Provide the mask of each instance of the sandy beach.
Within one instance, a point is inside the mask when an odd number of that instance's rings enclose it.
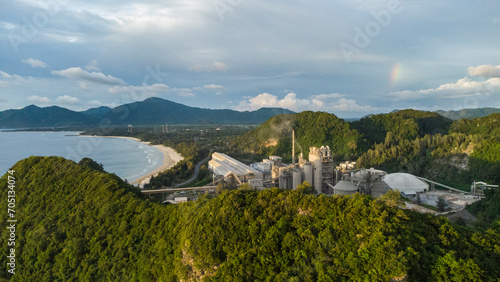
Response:
[[[150,142],[145,142],[133,137],[117,136],[92,136],[95,137],[124,138],[131,139],[145,144],[149,146],[155,147],[163,153],[163,164],[155,170],[150,173],[139,178],[129,183],[133,185],[137,185],[141,188],[143,188],[145,184],[149,183],[152,176],[157,176],[161,172],[167,170],[175,165],[175,164],[180,161],[184,159],[180,154],[170,147],[166,147],[162,145],[150,145]]]

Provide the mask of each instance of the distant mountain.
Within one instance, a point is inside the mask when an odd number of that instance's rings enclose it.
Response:
[[[453,120],[467,119],[471,119],[488,116],[489,115],[495,113],[500,113],[500,108],[496,108],[484,107],[486,108],[468,109],[464,109],[456,111],[446,111],[440,110],[436,111],[436,113]]]
[[[34,105],[30,105],[22,109],[16,110],[7,110],[0,113],[0,128],[31,128],[56,127],[79,126],[91,125],[96,122],[95,118],[86,114],[69,110],[67,109],[56,106],[41,108]]]
[[[127,104],[117,107],[107,113],[102,117],[111,120],[112,124],[131,124],[135,125],[158,124],[253,124],[260,124],[275,115],[294,112],[285,109],[277,108],[264,108],[250,112],[247,111],[243,112],[225,109],[218,109],[216,110],[191,107],[159,98],[149,98],[143,101]]]
[[[43,108],[32,105],[19,110],[7,110],[0,113],[0,128],[6,129],[11,128],[65,127],[76,126],[94,126],[104,119],[111,121],[111,125],[124,125],[128,124],[139,125],[166,124],[260,124],[275,115],[294,112],[285,109],[277,108],[264,108],[254,111],[248,111],[242,112],[231,110],[220,110],[206,109],[191,107],[170,101],[158,98],[150,98],[143,101],[123,105],[112,109],[107,107],[94,108],[81,112],[77,112],[55,106]]]
[[[110,107],[102,106],[101,107],[93,108],[80,112],[88,115],[97,117],[101,117],[108,112],[112,110]]]

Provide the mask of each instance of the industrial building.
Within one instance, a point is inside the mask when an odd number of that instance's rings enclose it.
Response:
[[[416,197],[417,193],[421,193],[424,192],[429,191],[429,184],[421,180],[415,176],[407,173],[393,173],[383,176],[382,180],[388,187],[393,190],[397,190],[401,193],[403,197],[412,198]]]
[[[211,170],[215,177],[233,177],[238,183],[247,182],[251,179],[263,179],[263,173],[246,165],[235,159],[222,153],[216,152],[212,154],[212,160],[209,161],[209,169]]]
[[[270,174],[271,172],[272,165],[270,161],[271,160],[268,160],[264,159],[263,162],[258,163],[254,163],[250,165],[250,167],[264,174]]]
[[[212,158],[209,163],[209,169],[214,173],[214,184],[216,177],[225,181],[235,180],[240,184],[245,182],[258,189],[269,187],[278,187],[282,189],[295,189],[305,181],[312,185],[318,194],[349,195],[361,193],[378,197],[384,194],[390,189],[399,190],[404,197],[416,197],[417,193],[428,191],[430,186],[425,182],[410,174],[404,173],[398,173],[388,174],[384,171],[373,168],[354,170],[355,162],[345,162],[336,167],[334,166],[332,152],[328,146],[310,147],[308,160],[304,159],[301,153],[297,164],[295,160],[295,134],[293,130],[292,145],[292,164],[286,165],[282,163],[282,158],[277,156],[271,156],[261,162],[248,165],[242,163],[222,153],[213,153]]]

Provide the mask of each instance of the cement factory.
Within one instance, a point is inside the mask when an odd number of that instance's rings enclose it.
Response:
[[[396,173],[388,174],[384,171],[372,168],[368,169],[355,169],[355,162],[342,162],[338,166],[334,165],[331,149],[327,146],[320,147],[310,147],[307,161],[300,153],[297,163],[294,152],[292,154],[292,164],[284,164],[282,158],[277,156],[272,156],[260,162],[247,165],[231,157],[221,153],[213,153],[212,158],[209,162],[209,168],[213,175],[214,184],[220,182],[239,184],[247,183],[255,189],[264,189],[274,187],[278,187],[282,189],[295,189],[305,181],[312,185],[318,194],[335,195],[352,195],[358,193],[366,194],[377,198],[391,190],[398,190],[403,197],[415,200],[421,194],[425,198],[424,193],[435,190],[435,186],[440,186],[450,192],[462,194],[462,198],[476,200],[480,198],[475,188],[469,193],[423,178],[406,173]],[[295,152],[295,136],[293,131],[292,151]]]
[[[209,169],[213,173],[214,183],[220,182],[241,184],[248,183],[255,189],[262,189],[276,187],[283,189],[295,189],[305,181],[312,185],[318,194],[337,195],[351,195],[357,193],[369,194],[375,197],[379,197],[390,189],[397,189],[406,197],[415,197],[417,193],[428,191],[430,186],[425,182],[412,175],[401,173],[389,175],[383,171],[374,169],[355,169],[355,162],[344,162],[335,167],[331,150],[328,146],[310,147],[307,161],[301,153],[296,163],[295,154],[292,154],[292,164],[284,164],[281,157],[271,156],[261,162],[246,165],[231,157],[221,153],[213,153],[212,158],[209,162]],[[292,141],[292,152],[295,152],[295,142]],[[296,138],[293,131],[293,140]]]

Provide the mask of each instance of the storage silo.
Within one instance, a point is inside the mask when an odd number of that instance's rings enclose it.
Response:
[[[339,181],[333,188],[334,192],[334,195],[353,195],[357,193],[358,192],[358,188],[350,181],[341,180],[343,181]]]
[[[318,194],[322,193],[322,169],[321,150],[316,147],[311,147],[310,150],[309,157],[309,161],[312,162],[313,166],[314,183],[313,185]]]
[[[288,185],[288,168],[284,167],[280,167],[279,170],[279,188],[282,189],[287,189]]]
[[[302,172],[300,168],[296,168],[292,170],[292,178],[293,176],[292,185],[292,189],[296,189],[298,188],[296,187],[302,183]]]
[[[311,162],[307,162],[303,164],[304,177],[304,181],[310,182],[308,183],[312,185],[313,185],[313,165]]]

